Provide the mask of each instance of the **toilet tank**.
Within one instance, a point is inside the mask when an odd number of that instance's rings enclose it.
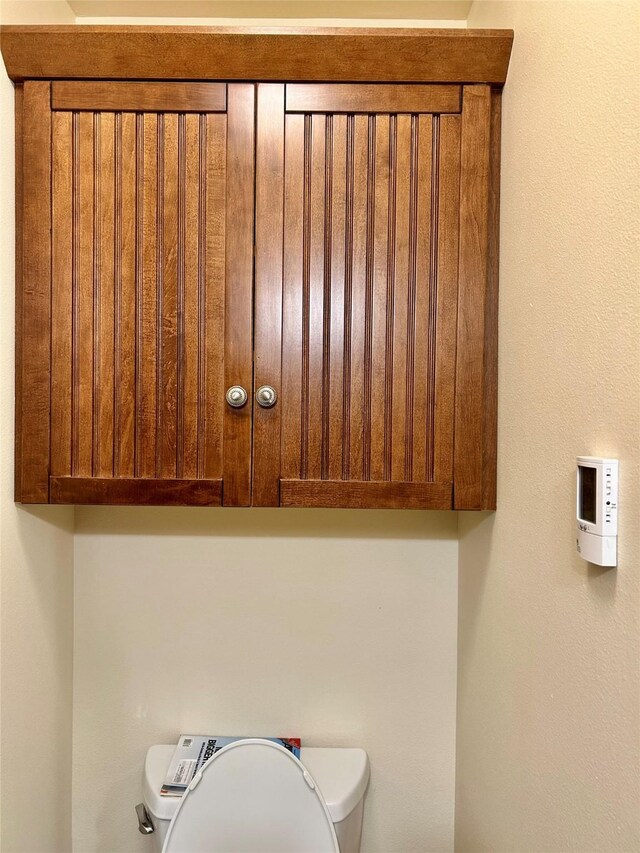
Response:
[[[361,836],[364,797],[369,778],[369,764],[366,751],[356,748],[325,748],[303,747],[300,752],[300,760],[314,779],[325,801],[335,829],[341,853],[359,853]],[[175,745],[152,745],[147,752],[143,777],[143,795],[144,803],[155,829],[153,834],[154,850],[160,853],[170,823],[181,799],[159,795],[168,767],[175,750]]]

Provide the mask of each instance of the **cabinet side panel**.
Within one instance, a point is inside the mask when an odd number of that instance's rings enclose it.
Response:
[[[487,305],[487,276],[488,242],[491,89],[487,86],[465,86],[463,97],[461,153],[459,279],[454,460],[454,492],[456,509],[481,509],[483,501],[483,459],[485,407],[485,313]]]
[[[485,322],[485,366],[484,379],[485,385],[484,408],[483,455],[483,477],[482,510],[492,510],[496,509],[497,444],[498,322],[499,241],[501,106],[501,90],[491,90],[491,130],[488,238],[487,292]]]
[[[51,377],[51,472],[53,476],[67,475],[71,474],[71,420],[72,398],[71,364],[73,331],[72,298],[76,255],[73,243],[73,214],[75,208],[73,170],[73,150],[77,143],[78,117],[70,112],[58,112],[53,114],[52,154],[52,318]]]
[[[22,261],[23,239],[23,90],[23,84],[16,84],[15,89],[15,149],[16,153],[15,178],[15,270],[16,283],[15,304],[15,403],[14,426],[15,433],[14,444],[14,496],[17,501],[22,499],[22,377],[21,371],[23,343],[23,265]]]
[[[51,119],[49,82],[28,82],[24,83],[22,131],[22,232],[21,295],[17,303],[21,315],[18,319],[19,335],[28,345],[19,344],[16,383],[20,389],[17,398],[19,402],[16,458],[20,470],[17,478],[16,499],[26,503],[47,503],[49,498],[50,422],[51,270]]]
[[[252,333],[254,226],[254,113],[255,87],[250,84],[231,84],[228,88],[227,176],[226,209],[227,214],[226,251],[225,330],[225,386],[240,385],[250,393],[253,385],[253,348]],[[252,408],[249,404],[237,409],[226,405],[224,419],[224,487],[223,500],[225,505],[248,506],[251,501],[251,448]]]

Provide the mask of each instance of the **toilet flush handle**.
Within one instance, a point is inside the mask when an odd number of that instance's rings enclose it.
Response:
[[[143,803],[139,803],[135,807],[138,819],[138,828],[140,833],[146,835],[153,833],[155,830],[154,826]]]

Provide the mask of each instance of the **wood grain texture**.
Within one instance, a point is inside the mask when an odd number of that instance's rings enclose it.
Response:
[[[286,112],[377,113],[456,113],[460,111],[461,93],[460,86],[440,85],[366,84],[286,84]]]
[[[89,82],[67,81],[53,81],[51,92],[52,110],[82,111],[177,112],[226,112],[226,87],[225,83],[133,82],[93,81]]]
[[[280,485],[281,505],[289,507],[373,508],[402,509],[451,509],[452,495],[452,488],[450,483],[369,482],[316,480],[282,480]]]
[[[18,198],[21,204],[19,232],[21,237],[21,259],[18,266],[17,330],[16,395],[16,500],[25,503],[47,503],[49,494],[50,434],[51,261],[51,138],[50,85],[46,82],[26,82],[23,89],[21,130],[21,184],[18,189]]]
[[[53,211],[52,367],[52,474],[74,479],[216,480],[222,478],[224,385],[223,364],[224,329],[226,185],[226,114],[145,113],[50,111],[55,127],[52,161]]]
[[[280,398],[274,407],[264,410],[253,400],[253,471],[252,502],[253,506],[279,506],[280,448],[280,431],[282,402],[281,373],[282,298],[283,262],[282,243],[273,236],[282,234],[283,224],[284,180],[284,86],[280,84],[258,84],[257,91],[256,196],[255,223],[254,362],[253,393],[262,385],[272,385]]]
[[[454,458],[454,497],[456,509],[481,509],[483,505],[483,478],[485,407],[485,362],[486,352],[485,329],[485,312],[487,308],[487,281],[489,250],[489,201],[491,118],[491,92],[488,86],[464,86],[461,137],[459,277]]]
[[[123,505],[206,506],[220,506],[222,501],[222,480],[192,479],[177,479],[74,477],[51,477],[51,504]]]
[[[254,114],[255,90],[252,84],[233,84],[228,87],[227,143],[226,228],[226,283],[224,347],[225,387],[240,385],[251,395],[253,375],[252,307],[253,299],[254,208]],[[251,474],[252,406],[249,402],[243,408],[235,409],[225,404],[224,425],[224,505],[247,506],[251,504]]]
[[[421,29],[283,29],[182,27],[98,26],[3,26],[1,48],[9,76],[15,81],[32,78],[117,79],[312,81],[467,83],[479,82],[501,85],[505,82],[513,37],[512,30]]]

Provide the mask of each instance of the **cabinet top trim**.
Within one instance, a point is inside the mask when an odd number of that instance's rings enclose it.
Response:
[[[8,25],[0,28],[0,46],[9,77],[15,82],[31,79],[93,79],[258,80],[447,83],[486,83],[501,86],[505,82],[513,38],[513,30],[324,28],[253,28],[109,26],[30,26]]]

